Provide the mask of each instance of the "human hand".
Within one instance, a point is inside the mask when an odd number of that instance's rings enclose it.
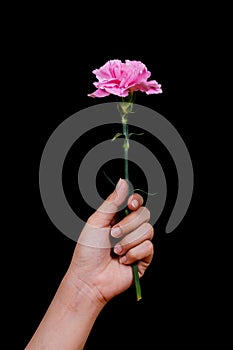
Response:
[[[77,243],[68,269],[48,309],[28,344],[24,350],[45,349],[49,350],[72,349],[83,349],[88,336],[97,317],[104,306],[110,299],[129,288],[133,283],[133,274],[131,265],[136,262],[138,266],[139,278],[143,275],[153,258],[153,245],[151,241],[153,237],[153,227],[149,224],[150,214],[148,209],[142,206],[143,198],[138,194],[133,194],[127,201],[128,207],[132,212],[117,223],[117,215],[128,194],[128,183],[124,180],[119,180],[115,190],[88,220],[81,233]]]
[[[125,201],[128,194],[128,183],[124,180],[120,179],[114,191],[88,220],[81,233],[74,252],[68,272],[69,277],[74,285],[78,288],[82,285],[91,290],[91,295],[103,304],[107,302],[112,298],[129,288],[133,283],[132,264],[137,261],[139,277],[143,276],[153,257],[153,245],[151,241],[154,233],[153,227],[149,223],[150,213],[147,208],[142,206],[143,202],[143,198],[138,194],[134,194],[130,196],[127,202],[128,207],[132,212],[116,224],[117,214],[121,206]]]

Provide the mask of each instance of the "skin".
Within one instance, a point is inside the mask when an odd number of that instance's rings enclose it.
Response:
[[[25,350],[38,350],[42,349],[51,350],[82,350],[96,318],[109,300],[128,289],[133,283],[133,277],[131,264],[137,261],[139,277],[142,277],[152,260],[154,251],[152,241],[154,232],[153,227],[149,224],[150,214],[147,208],[143,206],[143,198],[138,194],[133,194],[128,198],[127,204],[132,213],[117,223],[117,213],[127,197],[128,191],[128,186],[125,180],[120,179],[114,191],[88,220],[81,233],[73,254],[70,265],[47,311]]]

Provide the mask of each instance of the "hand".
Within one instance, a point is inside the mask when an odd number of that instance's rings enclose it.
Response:
[[[151,241],[153,237],[153,227],[149,224],[150,214],[147,208],[143,207],[143,198],[138,194],[133,194],[127,201],[128,207],[132,212],[117,223],[117,213],[126,199],[128,192],[128,186],[126,180],[120,180],[115,190],[88,220],[83,229],[77,243],[68,269],[58,288],[56,293],[37,329],[25,349],[30,350],[42,349],[51,350],[70,350],[75,349],[82,350],[95,321],[104,306],[110,299],[129,288],[133,282],[132,263],[137,262],[140,278],[144,273],[153,258],[153,245]]]
[[[151,262],[153,255],[153,245],[151,241],[154,233],[153,228],[149,223],[150,213],[148,209],[142,206],[143,202],[143,198],[138,194],[131,195],[127,201],[128,207],[132,212],[118,223],[115,223],[119,209],[126,199],[128,192],[128,185],[126,181],[121,179],[118,183],[115,190],[88,220],[81,234],[77,243],[69,269],[69,277],[79,289],[81,284],[89,288],[96,299],[104,304],[112,298],[130,287],[133,282],[133,277],[131,264],[137,261],[138,267],[139,277],[141,277]]]

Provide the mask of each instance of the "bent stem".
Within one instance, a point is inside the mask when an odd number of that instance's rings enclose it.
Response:
[[[122,115],[122,124],[123,128],[124,142],[123,146],[124,150],[124,171],[125,179],[129,184],[129,176],[128,161],[129,141],[129,137],[127,119],[127,115]],[[135,282],[136,294],[137,300],[138,302],[141,298],[142,300],[141,291],[140,281],[139,279],[138,268],[137,263],[135,263],[132,265],[134,284]],[[129,214],[129,210],[127,209],[125,209],[125,215],[127,215]]]

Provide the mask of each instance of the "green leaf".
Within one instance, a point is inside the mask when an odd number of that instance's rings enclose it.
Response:
[[[129,135],[129,139],[132,135],[135,135],[140,136],[145,134],[143,133],[130,133]]]
[[[105,176],[114,187],[117,185],[112,181],[110,177],[108,176],[107,175],[105,172],[103,172]]]
[[[112,139],[112,141],[116,140],[116,139],[124,134],[121,133],[117,133]]]
[[[150,193],[138,188],[134,189],[134,192],[139,191],[144,193],[145,194],[152,196],[158,194],[158,192],[154,193]]]

